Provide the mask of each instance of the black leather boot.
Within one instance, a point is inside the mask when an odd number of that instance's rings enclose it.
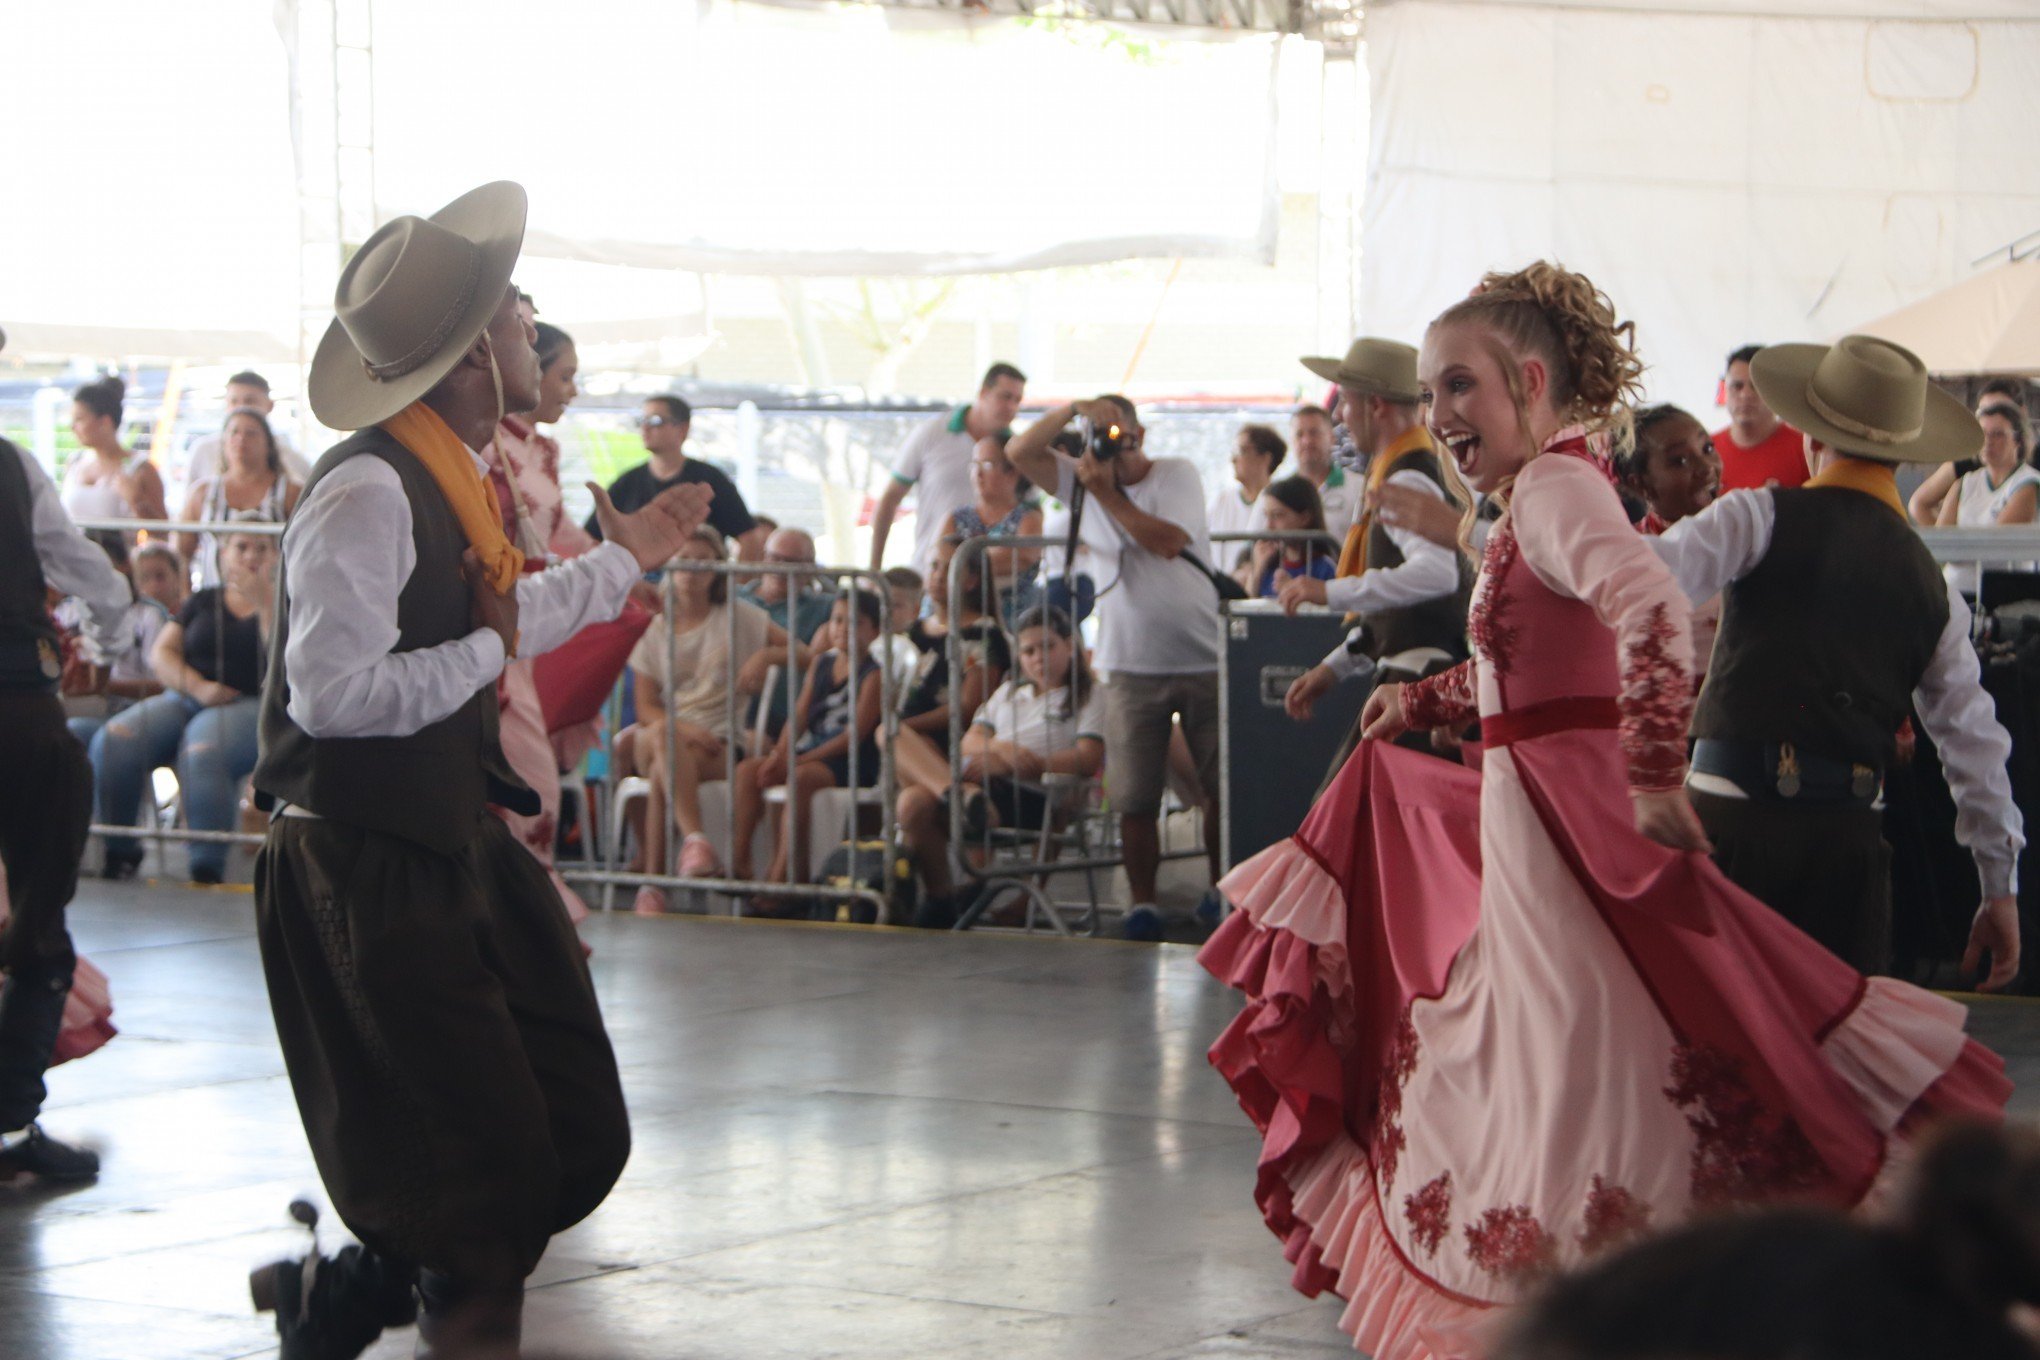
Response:
[[[421,1274],[417,1287],[421,1305],[416,1360],[516,1360],[520,1353],[523,1285],[489,1288],[464,1285],[429,1270]]]
[[[329,1258],[319,1252],[315,1236],[312,1251],[305,1257],[280,1260],[255,1270],[250,1277],[251,1295],[257,1312],[275,1312],[282,1360],[355,1360],[386,1328],[406,1325],[416,1317],[415,1271],[359,1246],[350,1245]],[[300,1199],[291,1205],[292,1218],[315,1230],[318,1217],[315,1207]]]

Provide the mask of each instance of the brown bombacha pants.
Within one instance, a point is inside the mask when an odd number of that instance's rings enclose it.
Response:
[[[1688,794],[1713,845],[1715,862],[1729,879],[1779,913],[1844,962],[1867,976],[1888,971],[1891,948],[1892,903],[1889,847],[1883,840],[1879,812],[1865,805],[1799,804],[1777,799],[1737,799],[1691,789]]]
[[[255,872],[259,938],[279,1038],[310,1144],[333,1205],[349,1228],[375,1253],[477,1288],[518,1285],[537,1263],[550,1237],[588,1215],[605,1198],[629,1155],[629,1129],[618,1072],[577,936],[543,868],[492,815],[454,856],[331,820],[284,816],[274,820]]]

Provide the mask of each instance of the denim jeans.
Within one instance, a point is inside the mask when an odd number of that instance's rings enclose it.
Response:
[[[138,703],[109,719],[92,740],[90,751],[95,778],[98,818],[103,823],[135,825],[152,770],[175,763],[187,822],[192,830],[229,831],[234,828],[239,785],[256,763],[259,700],[249,695],[222,706],[208,708],[180,692],[168,691]],[[223,873],[229,848],[225,844],[193,842],[189,854],[192,872],[207,868]],[[108,838],[109,852],[131,855],[140,845],[134,838]]]

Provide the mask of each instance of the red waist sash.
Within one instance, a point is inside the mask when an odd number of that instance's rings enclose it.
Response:
[[[1547,700],[1521,708],[1485,715],[1481,719],[1482,744],[1489,746],[1505,746],[1564,731],[1580,729],[1615,729],[1619,723],[1619,707],[1613,696],[1572,696]]]

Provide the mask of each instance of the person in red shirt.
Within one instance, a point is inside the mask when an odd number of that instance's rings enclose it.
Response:
[[[1730,415],[1730,425],[1711,436],[1722,467],[1720,491],[1773,486],[1789,488],[1801,485],[1810,477],[1800,432],[1785,424],[1764,402],[1750,377],[1749,362],[1761,346],[1749,345],[1735,351],[1728,357],[1723,382],[1724,401]]]

